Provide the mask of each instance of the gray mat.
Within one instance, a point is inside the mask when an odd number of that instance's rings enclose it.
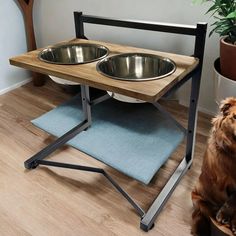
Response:
[[[143,183],[148,184],[158,170],[165,162],[169,158],[171,154],[183,140],[185,134],[173,122],[165,117],[151,104],[134,104],[124,103],[111,99],[92,107],[92,125],[88,130],[81,133],[68,142],[68,144],[99,160],[129,176]],[[83,116],[81,108],[81,98],[78,94],[76,97],[52,110],[32,121],[33,124],[53,135],[59,137],[74,127],[82,121]]]

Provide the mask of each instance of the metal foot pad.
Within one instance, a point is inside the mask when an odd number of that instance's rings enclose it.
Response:
[[[27,169],[34,169],[38,167],[36,166],[40,165],[38,163],[34,161],[35,162],[31,162],[25,161],[24,163],[24,167]]]
[[[155,225],[155,223],[154,223],[149,227],[150,226],[143,224],[141,221],[140,226],[140,227],[143,231],[148,232],[148,231],[153,229]]]

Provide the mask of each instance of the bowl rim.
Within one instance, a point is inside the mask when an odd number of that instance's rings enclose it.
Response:
[[[108,48],[105,46],[100,44],[90,43],[68,43],[64,44],[61,44],[49,46],[45,48],[38,53],[38,59],[41,61],[52,64],[63,65],[75,65],[91,63],[95,61],[96,61],[100,60],[108,56],[110,52]],[[104,49],[106,52],[103,56],[90,60],[85,61],[81,62],[72,63],[58,62],[49,61],[41,57],[43,53],[44,53],[50,50],[61,48],[73,47],[74,46],[93,46],[97,48]]]
[[[109,56],[105,58],[104,58],[97,63],[96,68],[99,73],[107,77],[118,80],[128,81],[133,82],[131,81],[137,82],[148,81],[152,80],[156,80],[161,79],[170,75],[174,73],[175,72],[177,67],[176,64],[172,59],[158,55],[149,53],[133,52],[131,53],[122,53],[114,55]],[[158,76],[154,77],[150,77],[139,79],[133,79],[125,78],[114,76],[109,75],[105,73],[100,69],[100,65],[105,62],[114,58],[122,56],[134,56],[136,55],[140,56],[153,57],[158,58],[168,62],[172,64],[173,65],[173,69],[169,72],[163,75]]]

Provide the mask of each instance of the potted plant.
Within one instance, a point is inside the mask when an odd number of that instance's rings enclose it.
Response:
[[[210,2],[212,3],[207,13],[211,13],[211,15],[216,21],[211,25],[213,28],[209,35],[210,37],[213,33],[217,33],[221,36],[220,43],[220,66],[222,75],[232,80],[236,80],[236,65],[235,67],[236,59],[236,0],[201,0],[202,3],[206,2]]]
[[[216,102],[218,102],[222,99],[228,96],[236,96],[236,0],[194,0],[194,3],[210,3],[210,7],[206,13],[207,14],[211,14],[215,21],[211,26],[213,27],[209,35],[210,37],[213,33],[217,33],[221,36],[220,41],[220,58],[217,59],[214,64],[215,68],[215,80]]]

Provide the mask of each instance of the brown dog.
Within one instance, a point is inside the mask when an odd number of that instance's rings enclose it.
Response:
[[[219,223],[228,225],[236,236],[236,98],[231,97],[222,101],[220,108],[220,114],[212,120],[213,127],[208,141],[208,145],[203,159],[202,170],[199,180],[192,193],[192,198],[194,206],[192,231],[193,235],[204,236],[210,236],[210,217],[217,220]]]

